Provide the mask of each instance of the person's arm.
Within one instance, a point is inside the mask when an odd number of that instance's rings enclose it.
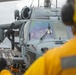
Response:
[[[60,67],[59,59],[57,59],[57,55],[58,57],[57,52],[60,50],[57,48],[53,48],[55,49],[50,50],[47,52],[41,57],[35,61],[23,75],[58,75],[56,74],[58,69],[60,68],[58,67],[57,67],[55,63],[57,63]]]
[[[45,72],[46,74],[45,67],[45,60],[43,56],[41,57],[34,62],[29,68],[23,75],[46,75]]]

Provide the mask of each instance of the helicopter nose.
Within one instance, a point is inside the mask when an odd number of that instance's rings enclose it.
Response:
[[[44,53],[48,51],[48,48],[46,46],[45,48],[41,48],[41,51]]]

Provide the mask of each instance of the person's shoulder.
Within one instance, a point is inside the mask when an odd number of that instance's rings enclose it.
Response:
[[[73,38],[67,41],[63,44],[62,45],[57,47],[51,48],[44,54],[44,57],[51,58],[57,57],[63,53],[65,52],[69,52],[67,51],[71,49],[74,47],[76,47],[75,44],[76,46],[76,38]]]
[[[44,54],[44,58],[48,60],[54,58],[56,55],[59,49],[59,47],[55,47],[55,48],[50,49]]]

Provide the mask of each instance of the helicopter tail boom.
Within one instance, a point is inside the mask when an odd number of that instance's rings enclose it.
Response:
[[[19,20],[12,23],[13,24],[15,25],[11,28],[13,29],[17,29],[22,26],[22,24],[27,22],[27,20]],[[7,24],[2,24],[0,25],[0,29],[3,29],[4,30],[9,28],[11,24],[11,23]]]

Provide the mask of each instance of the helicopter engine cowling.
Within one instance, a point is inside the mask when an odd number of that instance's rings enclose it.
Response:
[[[3,42],[4,38],[4,30],[2,29],[0,29],[0,43]]]
[[[28,19],[29,18],[29,14],[30,8],[28,7],[24,7],[21,11],[21,18],[24,19]]]

